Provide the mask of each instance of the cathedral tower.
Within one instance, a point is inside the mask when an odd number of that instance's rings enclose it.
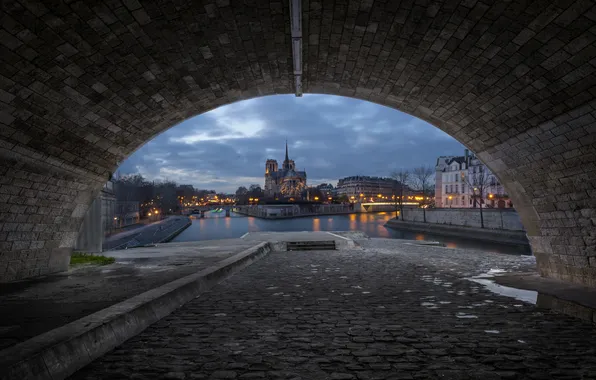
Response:
[[[266,162],[266,170],[265,175],[270,174],[278,171],[278,165],[277,161],[272,159],[268,159]]]
[[[275,191],[275,177],[277,173],[278,169],[278,165],[277,161],[269,158],[266,162],[265,174],[265,178],[264,191],[267,196],[272,196]]]

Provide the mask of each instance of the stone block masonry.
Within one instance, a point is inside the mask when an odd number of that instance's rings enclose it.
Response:
[[[455,209],[430,209],[426,210],[426,223],[468,227],[481,228],[480,209]],[[483,209],[484,228],[489,229],[520,231],[525,231],[518,213],[514,210],[508,209]],[[424,217],[422,209],[405,208],[401,219],[405,222],[424,222]]]
[[[188,118],[235,101],[266,95],[294,93],[289,1],[142,1],[98,0],[90,3],[59,0],[51,2],[6,0],[0,7],[0,281],[10,281],[64,269],[87,207],[118,164],[155,135]],[[596,277],[596,36],[596,5],[593,1],[577,0],[550,2],[516,0],[487,2],[461,0],[426,3],[371,0],[302,2],[303,92],[343,95],[370,101],[411,114],[436,126],[475,152],[503,184],[520,215],[543,275],[583,284]]]

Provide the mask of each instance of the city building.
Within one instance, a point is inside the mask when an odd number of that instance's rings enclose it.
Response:
[[[286,143],[285,159],[280,170],[278,167],[278,161],[271,159],[266,160],[264,193],[266,197],[274,198],[278,197],[289,198],[298,198],[307,185],[307,176],[305,171],[296,171],[295,162],[289,159],[287,141]]]
[[[327,200],[329,197],[333,198],[336,194],[335,188],[330,184],[328,184],[324,183],[326,184],[321,184],[317,186],[317,188],[323,195]]]
[[[134,224],[139,223],[140,219],[140,212],[139,205],[140,205],[138,201],[116,201],[116,211],[114,220],[116,228],[120,228]]]
[[[106,182],[100,193],[101,207],[101,219],[103,227],[103,230],[106,235],[111,233],[114,228],[114,221],[116,209],[116,196],[114,190],[114,182],[110,180],[111,181]]]
[[[435,203],[437,208],[472,208],[480,206],[491,208],[512,208],[513,204],[510,200],[504,188],[496,176],[473,154],[466,149],[464,156],[441,156],[437,159],[435,183]]]
[[[367,202],[376,201],[391,200],[394,195],[398,193],[399,183],[396,179],[382,177],[360,176],[351,176],[339,180],[336,189],[337,196],[346,195],[351,201]],[[404,195],[409,195],[410,191],[408,187],[404,191]]]

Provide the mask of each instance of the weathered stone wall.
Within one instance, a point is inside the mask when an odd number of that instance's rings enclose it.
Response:
[[[480,209],[452,209],[430,209],[426,210],[426,223],[453,225],[480,228],[481,226]],[[519,214],[515,210],[501,209],[483,209],[484,228],[505,230],[520,231],[524,230]],[[424,222],[424,214],[422,209],[416,208],[405,208],[402,218],[405,221],[420,222]]]
[[[87,211],[76,240],[74,250],[81,251],[87,253],[102,253],[102,248],[104,236],[104,225],[102,219],[102,201],[101,196],[94,199]]]
[[[158,133],[190,117],[229,103],[258,96],[294,92],[288,1],[273,0],[247,2],[223,0],[185,1],[90,0],[77,2],[28,0],[0,2],[0,248],[0,282],[64,269],[86,209],[106,179],[128,155]],[[494,1],[442,0],[426,3],[407,1],[303,1],[303,92],[345,95],[382,104],[421,118],[453,136],[477,154],[506,187],[527,231],[542,274],[580,283],[596,276],[596,5],[593,1]]]
[[[15,155],[19,160],[0,159],[0,280],[7,281],[42,275],[66,269],[70,260],[70,254],[75,243],[80,225],[93,196],[92,188],[94,183],[91,178],[80,177],[67,170],[54,170],[42,162],[32,162]]]

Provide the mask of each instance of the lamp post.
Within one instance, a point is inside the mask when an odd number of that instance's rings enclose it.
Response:
[[[453,197],[451,195],[449,196],[448,196],[450,207],[451,209],[452,207],[452,201]]]

